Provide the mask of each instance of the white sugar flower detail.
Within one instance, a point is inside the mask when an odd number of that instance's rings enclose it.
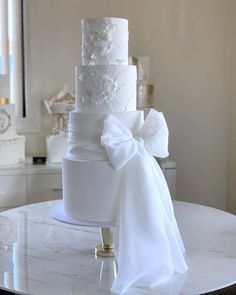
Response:
[[[102,59],[104,64],[113,64],[114,60],[110,60],[110,54],[114,48],[119,48],[122,56],[124,56],[124,59],[120,58],[115,60],[116,63],[119,64],[125,62],[125,53],[122,52],[123,50],[121,45],[123,38],[122,34],[119,34],[119,38],[114,38],[114,32],[117,28],[117,24],[113,20],[109,18],[103,21],[99,27],[95,27],[86,22],[84,28],[84,34],[88,37],[83,41],[82,52],[82,57],[86,60],[86,64],[95,65],[99,59]]]
[[[121,97],[120,94],[123,90],[126,84],[125,79],[120,80],[119,78],[120,76],[124,77],[126,70],[118,71],[112,71],[108,74],[102,74],[94,69],[92,72],[88,70],[85,75],[88,75],[91,82],[92,83],[85,86],[84,88],[84,81],[80,79],[81,77],[79,74],[78,79],[78,86],[81,90],[80,100],[82,104],[84,109],[89,109],[93,106],[101,106],[106,107],[107,111],[125,111],[127,107],[130,98],[130,94],[125,97]]]

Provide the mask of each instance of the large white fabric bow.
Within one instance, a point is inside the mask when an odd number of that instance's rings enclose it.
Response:
[[[124,293],[128,287],[135,283],[143,286],[150,287],[157,286],[165,283],[176,272],[183,273],[187,271],[187,266],[185,262],[183,254],[185,250],[174,215],[172,203],[166,182],[160,167],[152,156],[164,157],[168,156],[168,128],[165,120],[163,114],[151,109],[143,125],[136,136],[134,137],[129,129],[113,116],[110,114],[104,122],[104,130],[101,139],[101,143],[105,148],[110,162],[114,169],[121,169],[120,189],[119,193],[120,197],[120,206],[117,221],[115,249],[118,265],[118,274],[112,286],[112,291],[118,293]]]

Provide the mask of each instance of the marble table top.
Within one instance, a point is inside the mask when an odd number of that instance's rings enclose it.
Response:
[[[21,207],[0,213],[0,288],[20,294],[49,295],[111,295],[110,288],[117,271],[115,259],[96,259],[94,255],[94,247],[100,243],[99,228],[84,227],[62,223],[51,218],[50,210],[61,201],[50,201]],[[175,213],[186,248],[186,261],[189,267],[189,272],[185,275],[177,275],[164,287],[152,290],[135,287],[129,289],[125,295],[158,295],[199,294],[219,289],[236,283],[236,216],[216,209],[194,204],[182,202],[174,202]]]

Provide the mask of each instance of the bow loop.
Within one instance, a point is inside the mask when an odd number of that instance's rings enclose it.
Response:
[[[112,166],[117,170],[123,167],[134,155],[137,151],[137,147],[136,142],[132,135],[131,131],[119,121],[115,116],[109,115],[104,122],[104,128],[103,133],[101,137],[101,143],[105,148],[107,152],[108,158]]]
[[[153,109],[151,109],[144,123],[140,129],[138,133],[139,137],[143,138],[145,147],[149,154],[162,158],[164,158],[168,156],[169,155],[168,150],[168,141],[169,133],[167,125],[164,117],[162,113],[158,112]]]
[[[110,162],[115,169],[119,169],[123,167],[139,150],[138,145],[143,147],[151,155],[157,156],[163,158],[168,156],[168,128],[163,114],[152,109],[151,109],[144,123],[140,129],[136,137],[133,137],[132,132],[116,118],[112,115],[110,115],[105,119],[104,124],[104,128],[103,133],[101,139],[101,143],[105,148],[107,152],[108,158]]]

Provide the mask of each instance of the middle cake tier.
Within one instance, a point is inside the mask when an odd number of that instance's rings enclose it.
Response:
[[[109,114],[103,113],[87,113],[71,112],[69,120],[69,127],[68,146],[67,157],[74,160],[93,160],[97,161],[102,160],[107,160],[107,154],[104,148],[100,143],[104,125],[104,121]],[[119,120],[132,132],[133,136],[136,136],[139,130],[143,123],[144,117],[143,111],[135,111],[131,112],[121,112],[113,113],[111,114]]]
[[[80,65],[76,67],[76,91],[77,111],[82,112],[115,112],[136,111],[136,89],[137,75],[136,66],[120,65]]]

